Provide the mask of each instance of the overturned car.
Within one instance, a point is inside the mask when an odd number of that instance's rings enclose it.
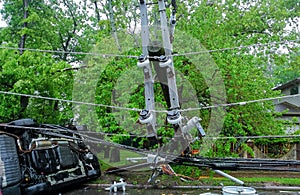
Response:
[[[99,162],[96,156],[92,153],[84,142],[77,130],[73,130],[61,126],[44,124],[41,125],[36,123],[31,119],[23,119],[0,125],[0,194],[7,195],[17,195],[47,193],[79,182],[83,182],[97,177],[101,175],[100,166]]]

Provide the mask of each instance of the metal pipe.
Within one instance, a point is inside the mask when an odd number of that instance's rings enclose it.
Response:
[[[223,176],[241,185],[244,185],[244,182],[234,177],[219,170],[212,170],[217,173],[218,173],[218,174]]]

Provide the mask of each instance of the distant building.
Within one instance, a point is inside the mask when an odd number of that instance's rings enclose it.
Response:
[[[287,129],[287,133],[292,133],[298,130],[300,130],[300,95],[298,96],[289,98],[281,99],[274,101],[275,106],[275,110],[279,112],[283,112],[283,114],[280,119],[287,120],[293,122],[291,126]],[[283,95],[293,95],[300,94],[300,77],[298,77],[298,78],[276,87],[272,89],[275,90],[280,90]]]

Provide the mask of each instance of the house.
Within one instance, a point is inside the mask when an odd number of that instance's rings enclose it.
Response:
[[[292,133],[298,130],[300,130],[300,83],[300,77],[298,77],[298,78],[276,87],[272,89],[275,90],[280,90],[283,95],[286,96],[291,95],[295,95],[299,94],[299,96],[290,97],[290,98],[279,99],[274,101],[275,106],[275,110],[279,112],[283,112],[281,119],[290,121],[292,122],[291,126],[288,127],[287,132],[288,133]]]

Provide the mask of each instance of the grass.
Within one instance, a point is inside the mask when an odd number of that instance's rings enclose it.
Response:
[[[258,177],[252,178],[248,177],[250,178],[237,178],[244,182],[246,186],[264,186],[268,185],[273,186],[299,186],[300,184],[300,178],[283,178],[263,177]],[[171,179],[170,180],[170,176],[167,178],[169,179],[161,177],[160,179],[168,181],[175,181],[179,185],[186,186],[184,185],[199,186],[219,186],[223,185],[225,186],[229,186],[234,185],[232,186],[240,185],[236,183],[227,178],[221,177],[202,177],[195,181],[191,181],[185,182],[181,181],[179,177]]]
[[[136,153],[137,152],[133,152],[125,150],[120,150],[120,161],[118,162],[110,162],[110,158],[104,158],[104,152],[98,153],[98,158],[100,159],[100,163],[103,165],[102,170],[106,170],[107,168],[114,167],[124,166],[129,165],[127,166],[134,164],[126,159],[128,158],[132,158],[141,157],[145,157],[141,155]]]
[[[239,178],[246,183],[251,183],[255,184],[260,183],[262,184],[267,183],[273,183],[277,185],[282,185],[295,186],[299,186],[300,184],[300,178],[281,178],[263,177],[258,177],[254,178]]]

